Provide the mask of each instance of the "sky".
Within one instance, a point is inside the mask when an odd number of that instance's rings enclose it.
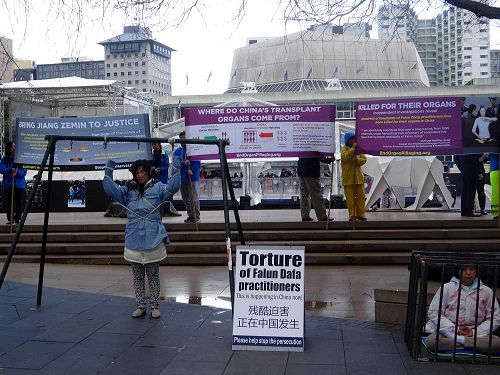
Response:
[[[230,78],[233,53],[234,49],[245,45],[247,38],[280,36],[305,29],[310,24],[304,23],[284,23],[282,13],[278,8],[279,0],[248,0],[245,16],[239,20],[234,20],[241,2],[236,0],[205,0],[202,6],[201,12],[194,10],[188,19],[176,28],[173,22],[177,9],[169,10],[164,14],[159,14],[155,17],[149,17],[146,22],[153,32],[153,38],[176,50],[172,56],[172,85],[173,95],[218,94],[226,91]],[[31,1],[31,6],[26,14],[23,9],[14,5],[24,1],[16,0],[6,0],[0,3],[0,35],[13,39],[14,56],[19,59],[33,59],[39,64],[60,62],[60,57],[77,56],[87,56],[97,60],[104,59],[104,48],[96,43],[122,33],[124,25],[137,23],[131,16],[119,11],[107,12],[104,17],[99,11],[87,12],[83,17],[79,33],[75,33],[78,9],[66,9],[59,13],[57,7],[47,5],[47,1],[51,1],[60,4],[59,0]],[[500,48],[500,28],[491,25],[492,48]],[[371,35],[376,38],[376,29]]]

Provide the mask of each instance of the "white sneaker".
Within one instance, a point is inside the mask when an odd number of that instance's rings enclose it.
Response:
[[[133,311],[132,316],[134,318],[138,318],[144,315],[146,311],[144,308],[138,308]]]

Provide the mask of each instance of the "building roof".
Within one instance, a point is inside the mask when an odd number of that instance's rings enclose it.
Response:
[[[119,35],[103,41],[102,41],[97,44],[104,45],[113,43],[126,42],[131,42],[152,41],[161,45],[173,51],[173,48],[169,47],[164,44],[153,39],[152,34],[149,28],[144,28],[140,26],[125,26],[123,34]]]
[[[112,85],[117,81],[113,80],[108,80],[86,79],[73,76],[75,77],[58,78],[39,80],[25,81],[11,82],[3,84],[0,84],[0,90],[5,89],[5,90],[12,89],[27,89],[56,88],[66,88],[89,87],[100,87]]]
[[[429,82],[425,69],[414,45],[403,41],[386,41],[333,33],[331,28],[312,28],[306,31],[266,40],[236,49],[234,53],[230,79],[227,92],[234,92],[243,88],[243,82],[255,82],[257,91],[275,91],[275,89],[286,91],[324,90],[330,80],[338,79],[343,89],[429,86]]]

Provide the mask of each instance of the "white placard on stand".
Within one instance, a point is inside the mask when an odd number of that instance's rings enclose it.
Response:
[[[304,351],[304,278],[305,246],[253,246],[241,245],[237,247],[236,258],[235,285],[232,350],[296,351]]]

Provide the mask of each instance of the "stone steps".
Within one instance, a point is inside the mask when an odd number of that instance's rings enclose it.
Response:
[[[306,249],[306,263],[311,264],[407,264],[412,250],[443,251],[498,251],[500,234],[497,221],[489,220],[411,220],[407,221],[377,221],[356,223],[354,230],[352,223],[341,221],[332,222],[329,230],[325,230],[325,223],[279,222],[252,222],[243,224],[246,244],[261,245],[304,245]],[[124,226],[125,220],[117,218],[117,222],[102,224],[87,223],[83,224],[58,224],[49,226],[47,249],[47,262],[83,264],[125,264],[123,257]],[[168,247],[169,255],[164,264],[181,265],[223,265],[227,264],[224,227],[223,223],[201,223],[197,232],[194,224],[166,223],[172,243]],[[42,225],[27,225],[20,238],[13,261],[26,262],[38,262],[41,248]],[[0,259],[4,259],[9,249],[13,234],[8,233],[9,227],[0,227]],[[233,249],[239,243],[236,228],[232,225],[232,239]]]

